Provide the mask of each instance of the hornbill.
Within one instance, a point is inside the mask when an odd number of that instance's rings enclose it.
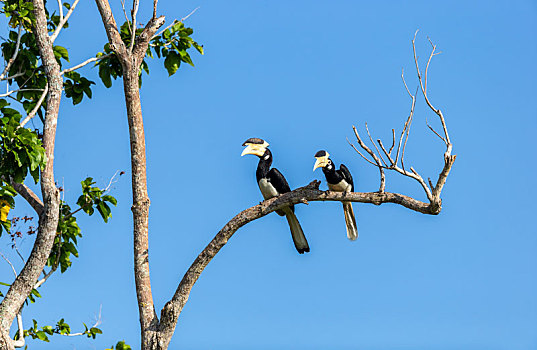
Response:
[[[267,147],[270,145],[264,140],[257,138],[250,138],[243,143],[243,146],[246,146],[241,155],[252,154],[259,157],[259,161],[256,173],[256,177],[258,185],[265,200],[291,191],[289,186],[283,175],[275,168],[270,168],[273,159],[271,152]],[[298,253],[302,254],[310,251],[308,243],[299,222],[294,213],[294,205],[275,211],[280,216],[286,216],[291,232],[293,241]]]
[[[329,190],[331,191],[344,192],[353,192],[354,188],[352,177],[347,167],[343,164],[340,165],[340,169],[336,170],[333,162],[329,157],[329,153],[322,149],[315,154],[316,161],[313,170],[317,168],[321,167],[327,181]],[[342,201],[346,225],[348,239],[352,240],[356,240],[358,236],[357,226],[351,202]]]

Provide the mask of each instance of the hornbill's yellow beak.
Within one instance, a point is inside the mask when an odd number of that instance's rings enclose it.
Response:
[[[315,157],[316,159],[316,161],[314,165],[313,171],[315,171],[317,168],[324,167],[327,165],[328,165],[329,154],[326,152],[325,151],[326,155],[319,157]]]
[[[245,142],[242,146],[247,146],[246,147],[241,154],[241,156],[243,156],[249,154],[255,155],[261,157],[263,156],[266,150],[266,148],[270,145],[265,141],[264,140],[262,144]]]

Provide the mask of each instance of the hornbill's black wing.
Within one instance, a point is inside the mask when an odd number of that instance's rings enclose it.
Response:
[[[270,182],[278,192],[280,194],[286,193],[291,191],[290,187],[285,178],[281,172],[275,168],[273,168],[268,172],[267,176]],[[290,206],[290,207],[294,212],[294,206]]]
[[[347,167],[343,164],[341,164],[340,167],[341,174],[342,174],[347,183],[351,184],[351,192],[354,192],[354,188],[353,179],[351,174]]]

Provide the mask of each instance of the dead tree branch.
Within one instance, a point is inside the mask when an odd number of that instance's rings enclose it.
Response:
[[[248,223],[258,219],[284,207],[312,201],[345,201],[376,204],[389,203],[398,204],[421,213],[435,215],[439,213],[439,208],[401,194],[385,192],[371,192],[367,193],[357,192],[346,193],[318,190],[320,182],[314,181],[306,186],[265,201],[243,211],[238,214],[222,228],[195,260],[182,279],[172,299],[168,301],[161,311],[161,318],[159,326],[159,346],[165,350],[174,331],[179,316],[189,298],[190,293],[194,285],[205,268],[216,255],[231,238],[237,230]]]
[[[59,23],[54,32],[51,36],[50,38],[51,44],[55,41],[59,34],[61,30],[68,20],[72,14],[80,0],[75,0],[71,6],[65,17],[61,18]],[[60,11],[63,11],[61,5],[60,7]]]
[[[419,84],[418,89],[420,89],[428,106],[439,118],[444,132],[444,136],[441,135],[432,128],[426,118],[426,124],[432,132],[438,136],[446,145],[446,150],[444,154],[444,166],[440,174],[436,185],[435,186],[429,178],[427,183],[420,174],[412,167],[410,167],[410,172],[405,169],[404,160],[405,151],[414,114],[417,90],[414,96],[408,88],[404,76],[404,71],[402,71],[401,77],[406,91],[411,99],[411,106],[409,115],[406,120],[399,138],[395,159],[391,155],[395,142],[395,132],[392,128],[392,145],[388,151],[379,138],[377,142],[389,162],[389,165],[385,163],[385,169],[393,170],[405,176],[412,178],[417,181],[423,188],[432,208],[439,212],[441,208],[441,201],[440,194],[454,161],[457,156],[451,155],[452,145],[448,135],[447,128],[443,114],[439,109],[434,108],[429,99],[427,93],[427,87],[428,69],[433,56],[437,55],[436,46],[430,41],[432,48],[423,76],[420,70],[415,45],[416,33],[412,41],[414,58]],[[360,138],[356,129],[353,126],[358,143],[362,149],[366,150],[375,160],[379,167],[379,162],[375,155],[364,143]],[[368,162],[372,164],[372,162],[361,154]],[[369,135],[369,131],[366,123],[366,129]],[[356,147],[351,144],[356,151],[358,151]]]

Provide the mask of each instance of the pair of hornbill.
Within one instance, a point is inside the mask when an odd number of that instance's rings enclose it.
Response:
[[[259,157],[259,161],[256,173],[256,178],[261,192],[265,200],[271,198],[278,196],[291,190],[284,176],[275,168],[271,168],[272,160],[272,153],[268,148],[269,144],[261,138],[250,138],[242,144],[246,146],[241,155],[251,154]],[[321,167],[327,181],[329,190],[340,192],[353,192],[354,188],[352,177],[348,169],[345,165],[341,164],[340,169],[336,170],[334,164],[330,158],[328,152],[321,150],[315,154],[316,161],[313,170]],[[308,243],[299,222],[294,213],[294,206],[289,206],[276,211],[281,216],[286,216],[291,232],[293,241],[298,253],[302,254],[310,251]],[[356,222],[351,202],[342,202],[343,206],[348,238],[354,241],[358,236]]]

